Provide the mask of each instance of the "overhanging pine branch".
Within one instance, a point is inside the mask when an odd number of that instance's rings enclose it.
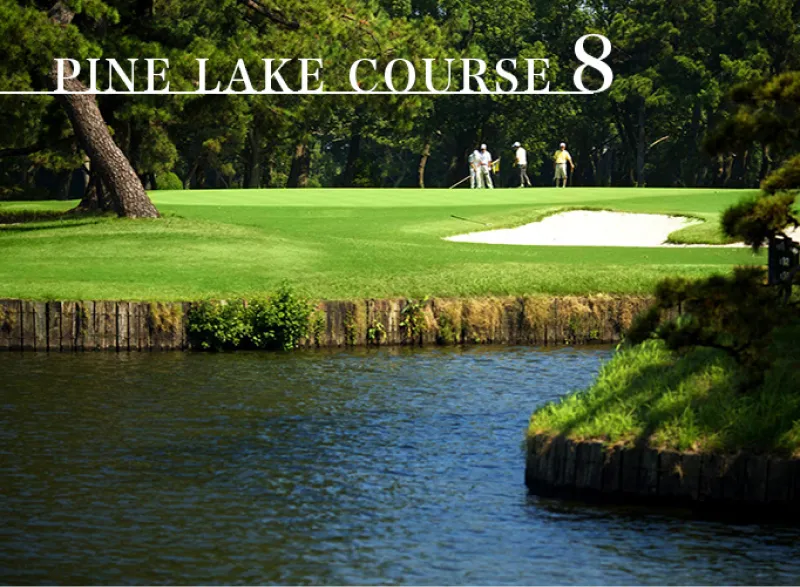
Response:
[[[244,5],[259,15],[276,24],[290,30],[298,30],[300,26],[299,22],[293,19],[288,18],[281,12],[277,10],[271,9],[258,0],[238,0]]]
[[[42,151],[48,146],[44,143],[36,143],[36,144],[24,147],[14,148],[0,149],[0,159],[5,158],[12,157],[25,156]]]

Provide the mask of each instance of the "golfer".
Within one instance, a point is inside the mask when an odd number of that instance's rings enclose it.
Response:
[[[562,179],[563,183],[562,187],[566,187],[568,179],[567,170],[567,162],[569,162],[572,172],[576,168],[570,155],[566,148],[566,144],[562,142],[560,145],[560,149],[555,153],[554,157],[555,175],[556,187],[558,187],[559,180]]]
[[[488,189],[493,189],[493,185],[490,172],[492,164],[492,157],[490,152],[488,152],[486,144],[481,144],[480,161],[480,173],[479,171],[480,182],[483,184],[482,187],[488,187]]]
[[[515,154],[515,162],[519,169],[520,179],[520,188],[525,187],[533,187],[527,173],[527,155],[526,151],[519,142],[515,142],[512,147],[516,149]]]
[[[470,185],[471,189],[483,188],[480,172],[481,162],[481,155],[480,150],[476,149],[470,154],[468,159],[470,171]]]

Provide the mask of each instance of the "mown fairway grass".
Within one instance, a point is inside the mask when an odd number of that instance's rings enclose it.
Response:
[[[332,299],[402,296],[471,296],[532,294],[649,293],[656,282],[667,274],[697,277],[729,271],[733,265],[766,262],[746,249],[673,249],[593,247],[531,247],[443,242],[442,237],[484,229],[480,226],[452,218],[452,214],[503,228],[527,223],[560,209],[583,208],[696,216],[708,222],[685,233],[686,242],[724,242],[717,227],[720,212],[749,191],[669,189],[541,188],[484,191],[343,189],[339,190],[251,190],[155,192],[150,195],[165,217],[159,220],[123,220],[111,218],[81,218],[0,225],[0,297],[47,299],[96,299],[175,300],[256,296],[273,291],[286,280],[311,297]],[[23,210],[67,210],[76,202],[0,202],[0,214]]]

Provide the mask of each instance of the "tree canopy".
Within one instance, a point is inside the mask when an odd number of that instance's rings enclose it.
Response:
[[[768,79],[800,67],[800,5],[792,0],[713,0],[662,2],[654,0],[575,1],[505,0],[485,4],[458,0],[331,0],[323,3],[285,0],[0,0],[0,88],[4,90],[45,90],[54,58],[168,58],[172,89],[195,91],[197,59],[208,59],[208,79],[230,80],[240,58],[250,71],[258,71],[264,58],[314,57],[325,60],[326,84],[333,90],[355,59],[377,59],[378,74],[362,67],[363,84],[373,84],[388,61],[403,58],[421,66],[423,59],[438,59],[433,83],[445,85],[444,59],[549,58],[548,80],[559,89],[572,89],[575,41],[584,34],[601,33],[613,42],[609,64],[616,77],[609,91],[591,96],[504,95],[392,96],[292,95],[223,96],[203,95],[135,96],[101,94],[96,98],[106,125],[146,188],[159,188],[159,178],[178,176],[185,187],[448,186],[467,175],[466,155],[483,141],[508,162],[514,140],[526,146],[533,184],[549,185],[552,174],[551,154],[565,140],[578,166],[575,185],[757,186],[779,193],[800,176],[798,160],[776,172],[797,150],[797,135],[778,138],[774,130],[798,115],[791,77]],[[0,197],[83,197],[92,171],[66,112],[53,96],[0,96]],[[76,14],[70,25],[58,26],[48,14],[57,3]],[[294,61],[280,70],[287,80],[297,81],[298,67]],[[100,85],[107,84],[107,72],[100,68]],[[504,80],[489,72],[490,85]],[[709,132],[717,143],[703,145]],[[500,184],[513,181],[507,172]]]

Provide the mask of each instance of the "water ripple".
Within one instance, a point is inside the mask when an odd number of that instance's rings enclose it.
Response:
[[[611,352],[607,349],[537,351],[528,348],[428,350],[393,350],[280,354],[0,354],[0,450],[2,456],[0,580],[13,583],[394,584],[597,584],[798,583],[800,530],[777,526],[735,526],[693,519],[670,512],[596,507],[536,499],[524,490],[521,440],[531,410],[589,382]]]

